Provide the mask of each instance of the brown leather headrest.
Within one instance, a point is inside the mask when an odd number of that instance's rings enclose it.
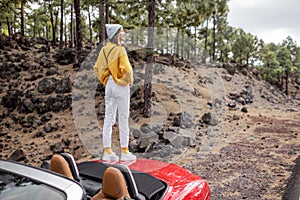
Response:
[[[71,171],[67,162],[61,155],[56,154],[51,158],[50,165],[50,170],[57,173],[64,175],[69,178],[74,180],[73,176],[72,175]]]
[[[130,198],[127,188],[125,180],[120,170],[113,167],[108,167],[104,173],[102,185],[102,191],[105,196],[110,198],[117,199],[122,199],[126,197],[128,197]]]

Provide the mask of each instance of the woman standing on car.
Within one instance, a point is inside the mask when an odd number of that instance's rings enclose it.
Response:
[[[119,157],[111,150],[112,136],[112,126],[114,125],[116,112],[118,111],[118,117],[119,133],[121,149],[121,161],[136,160],[136,156],[129,152],[128,146],[129,142],[129,116],[130,94],[130,88],[133,83],[133,71],[125,49],[121,44],[125,41],[125,32],[120,24],[106,24],[106,31],[109,41],[100,51],[98,58],[94,67],[94,71],[97,77],[105,87],[105,117],[103,127],[103,146],[104,150],[102,160],[109,161],[118,161]]]

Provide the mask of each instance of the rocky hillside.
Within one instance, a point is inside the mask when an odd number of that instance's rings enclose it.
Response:
[[[275,88],[264,82],[259,80],[256,71],[240,70],[235,65],[204,65],[196,62],[180,60],[169,55],[156,55],[156,63],[153,68],[152,95],[152,118],[142,118],[143,102],[143,90],[145,65],[145,54],[143,50],[132,46],[127,46],[128,53],[134,69],[135,82],[132,88],[130,119],[131,134],[130,143],[131,150],[139,157],[162,160],[182,165],[206,179],[211,186],[212,199],[281,199],[295,160],[300,152],[299,134],[300,118],[299,101],[287,98]],[[95,78],[92,69],[100,49],[85,48],[82,66],[73,65],[75,52],[71,49],[60,50],[51,46],[46,40],[41,38],[33,39],[24,38],[17,35],[10,39],[0,34],[0,138],[1,159],[10,159],[39,166],[55,153],[68,152],[74,155],[76,162],[101,157],[101,133],[104,114],[104,89]],[[113,131],[113,148],[119,152],[118,129],[116,121]],[[294,97],[299,97],[299,84],[296,80],[291,86]]]

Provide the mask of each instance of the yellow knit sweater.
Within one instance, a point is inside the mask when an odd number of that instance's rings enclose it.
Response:
[[[133,83],[133,72],[132,67],[129,61],[125,48],[110,42],[102,48],[100,52],[97,60],[93,68],[96,76],[100,81],[105,86],[110,75],[112,75],[113,79],[115,83],[121,86],[126,86]],[[106,61],[103,51],[105,51],[105,55],[107,56],[108,64]],[[115,46],[116,46],[111,52],[109,51]]]

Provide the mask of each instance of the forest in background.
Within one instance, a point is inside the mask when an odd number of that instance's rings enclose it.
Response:
[[[243,29],[229,26],[227,16],[230,11],[228,7],[229,0],[195,0],[191,1],[175,0],[150,0],[146,1],[138,0],[58,0],[39,0],[35,2],[31,0],[0,0],[0,7],[0,32],[10,38],[17,34],[30,38],[39,37],[47,39],[52,46],[58,47],[62,50],[66,48],[74,48],[76,52],[76,62],[81,63],[80,56],[84,47],[90,44],[94,47],[106,39],[105,23],[121,23],[127,33],[127,43],[139,46],[148,50],[146,74],[151,74],[154,54],[158,53],[175,55],[183,59],[199,60],[203,63],[234,63],[236,67],[249,68],[255,68],[259,73],[259,77],[269,82],[289,95],[288,82],[300,82],[300,48],[292,38],[288,37],[279,44],[265,42],[250,33],[246,33]],[[145,90],[150,89],[144,94],[151,94],[151,86],[145,84]],[[146,82],[151,83],[151,76],[146,76]]]

